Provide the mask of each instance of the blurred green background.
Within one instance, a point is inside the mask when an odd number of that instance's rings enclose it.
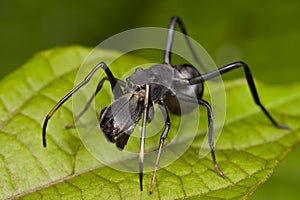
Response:
[[[182,18],[191,37],[198,41],[210,53],[219,67],[233,61],[244,60],[249,64],[256,78],[267,83],[276,83],[297,82],[300,71],[299,61],[300,33],[300,0],[281,1],[277,0],[253,1],[215,1],[169,0],[161,1],[157,0],[149,1],[132,0],[128,1],[116,0],[87,0],[83,1],[75,0],[60,0],[43,1],[29,0],[25,1],[11,0],[0,0],[0,79],[26,61],[36,52],[53,47],[78,44],[86,46],[94,46],[112,35],[131,28],[151,26],[160,27],[167,27],[171,16],[176,14]],[[278,168],[268,181],[253,194],[250,199],[299,199],[298,191],[300,186],[299,159],[300,149],[298,146]],[[244,76],[241,72],[235,72],[230,75],[225,75],[227,79]]]

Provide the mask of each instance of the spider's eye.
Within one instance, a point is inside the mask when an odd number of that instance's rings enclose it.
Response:
[[[128,81],[127,84],[127,85],[129,88],[133,88],[133,84],[132,81]]]

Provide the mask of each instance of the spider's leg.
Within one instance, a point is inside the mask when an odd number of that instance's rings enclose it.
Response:
[[[202,99],[198,99],[196,100],[192,97],[186,95],[178,94],[177,93],[177,97],[182,100],[192,102],[196,102],[200,105],[205,107],[207,109],[208,125],[208,141],[213,162],[215,170],[222,178],[226,178],[225,174],[219,169],[216,158],[214,150],[214,118],[212,109],[209,103],[206,101]]]
[[[139,172],[140,188],[141,192],[143,189],[143,168],[144,158],[145,142],[146,130],[146,126],[148,115],[149,96],[150,87],[147,83],[146,87],[144,101],[144,106],[143,117],[141,134],[140,143],[139,163]]]
[[[174,32],[176,24],[178,25],[182,33],[184,34],[186,42],[192,54],[194,59],[198,66],[200,66],[205,72],[206,70],[204,66],[199,58],[196,53],[193,47],[189,38],[185,27],[184,24],[179,17],[175,16],[173,18],[172,16],[169,26],[169,30],[167,38],[166,46],[165,47],[163,63],[170,64],[171,60],[171,51],[174,38]]]
[[[202,83],[207,80],[213,79],[213,78],[221,75],[235,69],[243,67],[247,82],[254,100],[256,104],[260,107],[263,112],[267,117],[276,127],[284,129],[288,129],[290,128],[285,125],[278,124],[262,104],[259,98],[259,97],[254,81],[252,74],[250,70],[250,69],[246,63],[239,61],[240,62],[235,62],[220,68],[216,71],[214,71],[195,77],[194,77],[189,80],[190,84],[195,84]]]
[[[165,117],[165,126],[164,130],[161,135],[160,137],[160,141],[156,159],[155,166],[153,173],[152,179],[151,181],[149,193],[152,194],[153,188],[155,181],[156,173],[158,169],[160,159],[162,151],[162,148],[165,140],[168,134],[170,127],[170,121],[168,112],[167,107],[163,101],[159,101],[161,102],[158,102],[160,108],[164,117]]]
[[[214,167],[216,171],[220,176],[224,178],[226,177],[222,171],[219,168],[217,163],[215,154],[214,149],[214,118],[212,109],[208,102],[202,99],[198,99],[198,104],[199,104],[203,106],[207,109],[208,125],[208,140],[210,148],[212,159],[214,166]]]
[[[88,109],[91,104],[96,96],[102,88],[102,87],[104,83],[104,82],[108,80],[108,77],[103,77],[105,78],[101,79],[97,86],[95,91],[86,104],[82,111],[77,115],[73,121],[65,126],[66,129],[74,128],[75,123],[79,120]],[[122,85],[120,86],[125,86],[125,83],[123,81],[119,80],[116,80],[118,81],[118,84]]]
[[[48,122],[50,119],[61,106],[75,93],[82,87],[90,81],[92,77],[98,69],[102,68],[105,72],[111,84],[111,87],[113,91],[114,97],[117,98],[122,95],[122,91],[120,87],[121,86],[117,84],[117,80],[116,80],[111,72],[107,66],[104,62],[100,62],[99,64],[95,66],[92,70],[85,78],[85,79],[76,86],[65,96],[52,108],[46,117],[43,124],[42,137],[43,142],[43,146],[46,147],[46,130]]]
[[[97,86],[96,90],[92,96],[88,101],[83,110],[77,115],[73,121],[65,126],[66,130],[67,129],[73,128],[75,124],[88,109],[93,100],[96,96],[99,91],[100,91],[102,87],[104,82],[109,79],[107,77],[103,77],[105,78],[101,79]]]

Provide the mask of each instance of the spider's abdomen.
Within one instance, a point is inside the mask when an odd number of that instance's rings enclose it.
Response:
[[[172,89],[176,94],[175,96],[168,93],[167,93],[165,97],[165,101],[169,110],[173,113],[179,115],[185,114],[190,112],[197,107],[197,103],[193,103],[181,100],[179,101],[177,97],[179,93],[180,94],[194,98],[196,100],[201,98],[203,94],[203,85],[202,83],[193,85],[188,84],[186,81],[183,81],[191,78],[200,75],[199,71],[193,66],[188,64],[185,64],[181,65],[173,66],[176,72],[175,74],[175,78],[172,85]]]

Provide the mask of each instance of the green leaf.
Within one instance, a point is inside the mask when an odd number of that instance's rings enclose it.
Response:
[[[72,102],[67,102],[65,106],[55,114],[49,123],[47,139],[49,145],[45,150],[42,146],[41,135],[41,127],[45,116],[57,101],[73,87],[78,68],[89,54],[91,49],[80,47],[66,47],[53,49],[39,53],[18,70],[12,73],[2,80],[0,84],[0,177],[0,199],[20,198],[27,199],[81,199],[145,199],[199,199],[242,199],[247,197],[272,174],[275,167],[280,163],[299,141],[300,135],[298,119],[300,112],[298,108],[300,104],[300,84],[276,85],[267,85],[257,82],[262,101],[278,121],[291,127],[291,131],[276,129],[266,118],[254,103],[244,79],[231,81],[225,83],[227,90],[227,112],[225,125],[216,146],[216,152],[219,165],[228,178],[223,179],[214,171],[210,156],[200,159],[198,155],[201,144],[204,138],[204,134],[200,134],[182,156],[173,163],[158,171],[156,184],[152,196],[147,195],[152,173],[145,173],[144,180],[144,192],[139,192],[139,182],[137,174],[118,171],[99,163],[86,149],[77,135],[75,130],[65,130],[64,126],[72,120]],[[126,56],[121,59],[112,63],[110,67],[117,77],[121,77],[126,71],[134,66],[145,63],[143,59],[130,56]],[[110,61],[119,53],[113,51],[99,50],[90,57],[93,62]],[[103,104],[108,104],[111,100],[101,98]],[[176,129],[176,123],[172,123],[172,128]],[[103,91],[108,91],[110,87],[106,87]],[[201,122],[205,128],[206,122]],[[87,74],[81,74],[82,78]]]

